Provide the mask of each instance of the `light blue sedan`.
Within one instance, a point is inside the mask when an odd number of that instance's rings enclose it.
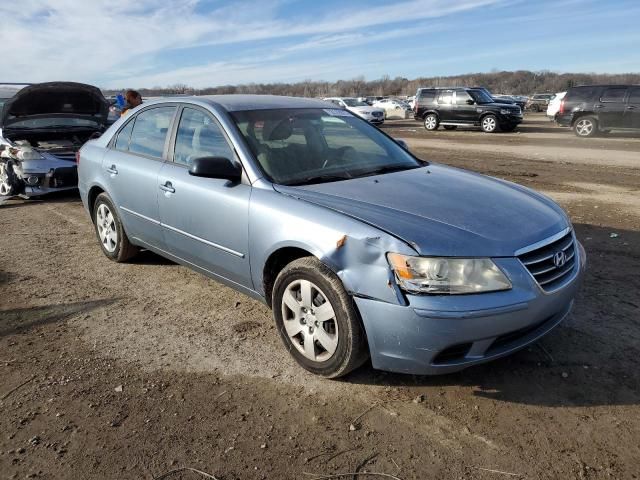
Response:
[[[87,142],[80,152],[79,184],[82,200],[91,217],[104,255],[122,263],[143,247],[202,273],[269,305],[286,348],[301,366],[316,374],[332,378],[342,376],[371,359],[374,368],[416,374],[432,374],[452,372],[517,351],[548,333],[569,314],[585,268],[586,256],[564,211],[550,199],[516,184],[416,159],[404,146],[353,114],[324,101],[272,96],[233,95],[159,100],[141,105],[113,125],[101,138]]]

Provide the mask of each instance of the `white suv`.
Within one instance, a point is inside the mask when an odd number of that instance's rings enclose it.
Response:
[[[555,94],[550,101],[547,108],[546,115],[551,119],[549,120],[555,121],[560,108],[561,103],[565,96],[567,92],[560,92]]]

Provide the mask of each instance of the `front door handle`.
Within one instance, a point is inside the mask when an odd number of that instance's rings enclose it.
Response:
[[[111,165],[111,167],[107,168],[106,171],[111,174],[113,175],[117,175],[118,174],[118,170],[117,170],[115,165]]]
[[[600,104],[596,104],[594,107],[594,108],[599,109],[604,108],[604,105]]]
[[[636,107],[632,105],[628,106],[625,108],[629,110],[634,110]]]
[[[168,181],[164,183],[166,184],[161,184],[159,187],[161,190],[170,193],[175,193],[175,188],[173,188],[172,183]]]

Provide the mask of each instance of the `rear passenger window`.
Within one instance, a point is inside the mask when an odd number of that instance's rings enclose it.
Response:
[[[190,166],[195,158],[208,157],[222,157],[230,159],[234,158],[233,151],[229,145],[220,127],[216,121],[208,115],[202,111],[190,108],[184,108],[181,117],[176,138],[174,162]]]
[[[170,107],[159,107],[143,111],[136,116],[129,145],[129,151],[157,158],[162,158],[166,138],[169,127],[176,108],[172,106]]]
[[[115,149],[123,151],[128,151],[130,138],[134,123],[133,119],[126,124],[124,128],[123,127],[117,135],[115,145]]]
[[[640,88],[633,88],[630,90],[629,99],[629,103],[634,104],[640,104]]]
[[[604,90],[600,99],[601,102],[623,102],[627,89],[625,86],[620,88],[608,88]]]
[[[452,99],[453,93],[452,91],[442,91],[438,97],[438,103],[441,104],[450,104],[452,103]]]

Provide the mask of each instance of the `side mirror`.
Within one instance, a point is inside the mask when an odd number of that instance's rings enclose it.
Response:
[[[402,139],[395,139],[396,143],[402,147],[404,149],[408,151],[409,151],[409,147],[407,143]]]
[[[469,99],[465,101],[467,102],[466,103],[469,105],[473,105],[475,104],[474,100],[470,99]]]
[[[242,169],[240,165],[231,161],[230,159],[223,157],[201,157],[194,159],[189,171],[190,175],[201,177],[225,179],[234,182],[240,181],[242,173]]]

